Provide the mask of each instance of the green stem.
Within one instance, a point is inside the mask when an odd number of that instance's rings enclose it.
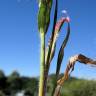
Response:
[[[40,31],[40,35],[41,43],[41,47],[40,60],[40,75],[39,88],[39,96],[45,96],[44,89],[44,76],[45,62],[45,33],[43,29],[41,27]]]

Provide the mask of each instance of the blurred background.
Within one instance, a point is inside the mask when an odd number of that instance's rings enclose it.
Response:
[[[38,78],[39,74],[39,67],[40,67],[39,63],[40,59],[39,60],[40,52],[40,40],[38,30],[37,20],[38,8],[38,1],[36,0],[0,0],[0,71],[0,78],[4,78],[0,81],[1,86],[0,89],[4,91],[0,91],[0,95],[1,94],[8,92],[11,94],[13,94],[22,89],[23,94],[24,92],[24,87],[27,91],[28,90],[30,94],[36,94],[34,95],[28,95],[30,96],[34,96],[37,94],[33,93],[30,93],[31,91],[29,90],[33,90],[37,89]],[[62,65],[61,69],[61,73],[64,73],[65,68],[69,58],[74,55],[77,54],[81,53],[91,58],[96,59],[96,52],[95,54],[96,48],[96,11],[95,13],[96,5],[96,1],[94,0],[60,0],[59,2],[58,17],[58,21],[62,16],[63,18],[64,14],[62,14],[62,10],[66,10],[71,20],[71,32],[70,39],[65,50],[65,54]],[[84,65],[77,62],[74,72],[72,72],[71,77],[72,75],[72,79],[67,82],[70,82],[70,87],[66,81],[66,86],[67,86],[64,92],[64,94],[66,93],[67,95],[63,95],[66,96],[72,92],[73,96],[74,96],[75,92],[77,96],[79,96],[77,94],[81,94],[80,92],[84,92],[82,88],[86,89],[85,93],[92,94],[87,96],[96,96],[94,92],[96,91],[96,89],[94,85],[96,84],[95,79],[96,81],[96,68]],[[52,62],[50,70],[50,74],[54,73],[56,69],[55,69],[58,51],[62,42],[63,38],[65,37],[66,31],[66,23],[61,30],[60,36],[58,38],[57,47],[55,57]],[[46,38],[46,46],[51,33],[51,32],[53,21],[54,8],[55,0],[53,0],[53,5],[51,13],[51,20],[49,29]],[[29,82],[28,84],[29,84],[31,88],[25,83],[23,82]],[[73,86],[75,86],[73,91],[72,85]],[[90,92],[92,89],[92,92],[88,93],[90,89]],[[10,90],[14,91],[10,93]],[[50,83],[49,85],[49,90],[50,88]],[[19,84],[23,84],[24,85],[19,85]],[[32,87],[33,85],[35,88]],[[76,79],[79,78],[79,80]],[[86,86],[84,87],[81,86]],[[68,86],[68,91],[67,89]]]

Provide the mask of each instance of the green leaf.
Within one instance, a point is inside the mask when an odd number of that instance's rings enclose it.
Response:
[[[50,39],[48,43],[48,46],[46,51],[45,62],[47,69],[48,71],[49,69],[50,63],[49,65],[50,61],[49,63],[50,59],[50,56],[52,48],[53,40],[53,39],[55,32],[55,27],[57,20],[57,14],[58,4],[57,0],[56,0],[55,9],[54,16],[53,25],[52,34]],[[53,53],[54,53],[54,52],[53,51]],[[52,60],[52,59],[51,58],[51,60]]]
[[[67,35],[66,36],[63,42],[59,51],[57,62],[57,65],[56,74],[58,77],[60,69],[61,65],[64,55],[64,48],[65,48],[69,38],[70,32],[70,24],[68,23]]]
[[[56,92],[56,88],[57,88],[57,80],[59,75],[59,71],[60,71],[61,64],[64,56],[64,49],[65,48],[69,38],[69,35],[70,35],[70,25],[68,21],[68,28],[67,28],[67,34],[65,38],[63,41],[62,45],[61,46],[60,50],[59,50],[58,59],[57,59],[56,76],[54,80],[54,87],[53,87],[52,96],[53,96],[53,95]],[[62,23],[61,23],[61,26],[59,26],[60,28],[57,29],[60,30],[61,27],[62,26]],[[64,20],[64,22],[67,20]],[[55,95],[54,95],[55,96]],[[57,96],[57,95],[56,95]]]
[[[46,51],[45,51],[46,53],[45,53],[45,80],[44,80],[44,85],[46,85],[47,82],[47,77],[48,77],[49,68],[50,68],[50,54],[51,54],[51,49],[52,49],[52,42],[53,42],[52,39],[50,39],[49,43]],[[53,29],[52,29],[52,36],[51,36],[53,38],[54,35],[55,25],[57,21],[57,8],[58,8],[58,3],[57,0],[56,0],[56,4],[55,4],[54,20],[53,20]],[[53,53],[52,57],[54,57],[55,50]],[[46,88],[45,91],[46,91]],[[45,87],[47,87],[45,86]]]

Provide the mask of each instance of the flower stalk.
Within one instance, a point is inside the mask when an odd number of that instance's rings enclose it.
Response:
[[[47,88],[46,83],[47,82],[44,83],[46,75],[45,77],[45,68],[46,70],[45,65],[45,36],[47,32],[49,26],[50,20],[50,13],[52,5],[52,0],[39,0],[39,5],[38,20],[38,28],[40,35],[41,43],[41,47],[40,62],[40,73],[39,88],[39,96],[45,96],[46,90],[46,86]]]
[[[45,62],[45,34],[43,29],[41,28],[40,30],[41,34],[40,35],[41,43],[41,47],[40,60],[40,75],[39,88],[39,96],[45,96],[44,93],[44,82],[43,84],[44,80],[44,76]]]

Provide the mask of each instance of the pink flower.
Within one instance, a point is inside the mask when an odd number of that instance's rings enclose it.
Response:
[[[66,22],[70,22],[70,18],[68,17],[64,18],[66,17],[62,17],[56,24],[55,27],[55,31],[59,31],[61,28],[63,23]]]
[[[70,17],[68,15],[66,18],[66,22],[70,22]]]

